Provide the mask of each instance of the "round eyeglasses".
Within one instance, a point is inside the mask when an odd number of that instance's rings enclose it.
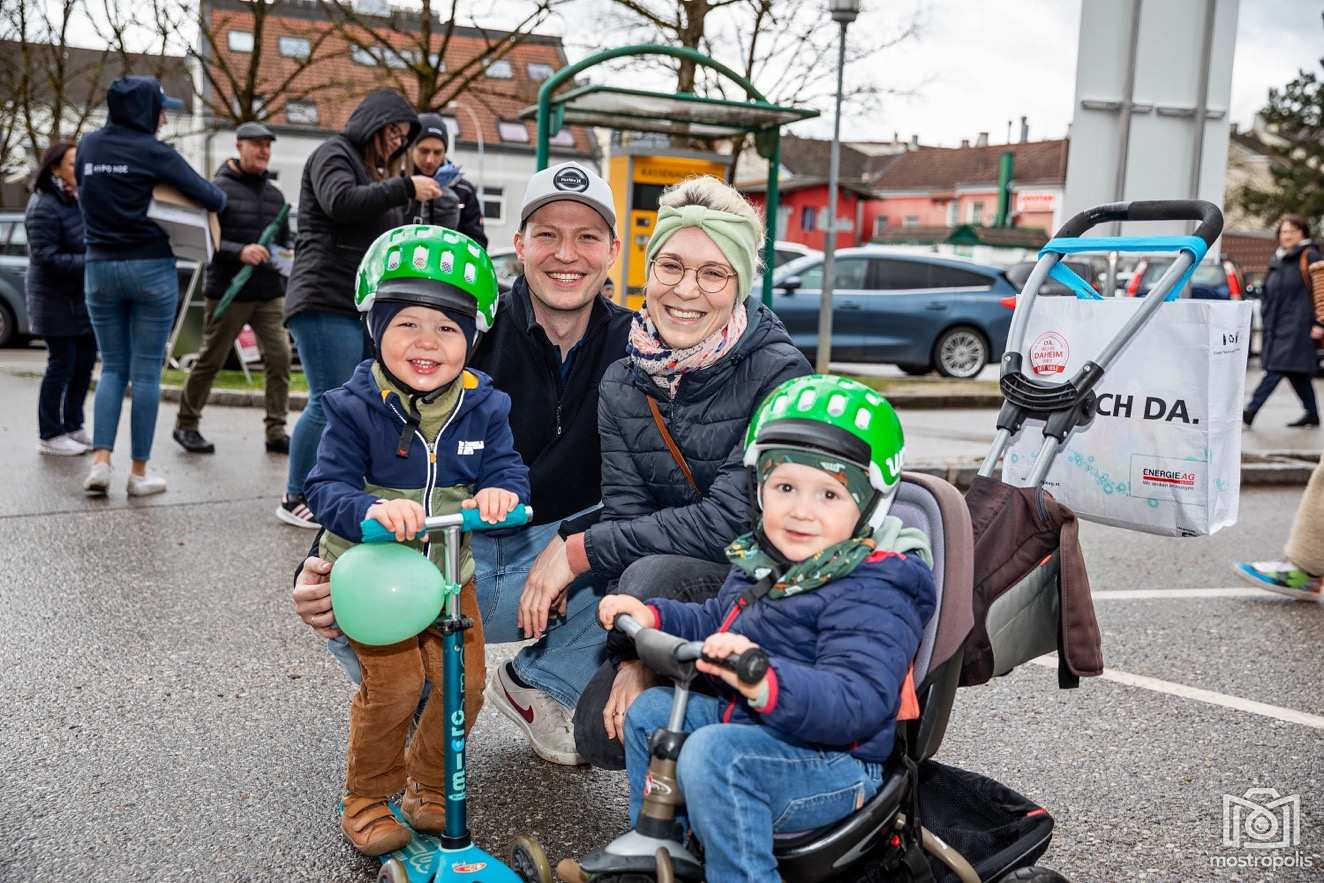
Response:
[[[708,294],[718,294],[726,287],[728,280],[739,275],[718,264],[706,264],[699,267],[688,267],[678,260],[668,257],[661,257],[652,262],[652,275],[659,283],[669,286],[679,285],[687,272],[692,271],[700,290]]]

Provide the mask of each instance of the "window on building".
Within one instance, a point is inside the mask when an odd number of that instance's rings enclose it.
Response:
[[[985,204],[981,201],[975,201],[970,205],[969,219],[969,223],[976,225],[982,224],[984,208]]]
[[[231,51],[236,52],[251,53],[254,46],[254,42],[253,33],[246,31],[231,30],[228,34],[228,46]]]
[[[366,48],[358,46],[352,46],[350,50],[351,59],[354,63],[365,66],[377,66],[377,58],[373,52]]]
[[[486,75],[489,78],[502,79],[509,79],[513,78],[513,70],[509,60],[502,59],[488,63],[486,70]]]
[[[481,186],[481,206],[484,219],[494,224],[504,224],[504,187]]]
[[[569,128],[563,127],[555,135],[550,138],[550,144],[558,146],[571,147],[575,147],[575,140],[573,134]]]
[[[528,143],[530,139],[527,128],[523,122],[500,120],[497,125],[499,135],[502,141],[518,143]]]
[[[527,67],[528,75],[531,80],[538,81],[542,81],[548,79],[554,75],[556,69],[553,65],[542,63],[530,63]]]
[[[300,37],[280,36],[278,42],[279,54],[284,57],[299,59],[307,59],[311,53],[311,45],[308,39]]]
[[[954,227],[959,223],[959,204],[958,200],[953,199],[947,202],[946,225]]]
[[[809,232],[816,230],[816,213],[814,208],[810,207],[805,207],[801,208],[800,224],[802,231]]]
[[[879,237],[887,231],[890,221],[888,217],[884,215],[879,215],[874,218],[873,227],[873,237]]]
[[[918,215],[905,215],[903,221],[903,227],[910,228],[918,227],[920,219]]]
[[[293,125],[309,125],[314,126],[319,125],[320,119],[317,105],[310,101],[289,101],[285,107],[287,122]]]
[[[254,96],[251,109],[252,116],[260,118],[265,112],[267,103],[265,99],[259,96]],[[246,109],[238,96],[231,99],[231,105],[234,115],[239,118],[244,118],[247,116]]]
[[[360,65],[372,67],[384,63],[390,68],[401,69],[407,68],[415,56],[410,50],[379,47],[370,47],[352,46],[350,52],[351,60]]]

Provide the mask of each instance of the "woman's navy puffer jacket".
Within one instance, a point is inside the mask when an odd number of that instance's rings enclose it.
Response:
[[[41,336],[72,336],[92,333],[84,298],[84,272],[85,254],[84,225],[78,204],[74,198],[56,190],[56,185],[47,181],[34,190],[26,208],[24,221],[28,237],[29,260],[25,283],[26,302],[32,333]]]
[[[593,574],[612,580],[637,559],[651,554],[678,554],[722,563],[726,545],[749,529],[749,511],[743,457],[745,432],[755,409],[774,388],[787,379],[808,374],[812,370],[774,313],[755,301],[747,301],[748,327],[736,346],[713,366],[685,375],[673,399],[627,357],[610,365],[600,385],[599,425],[602,447],[602,517],[585,534],[585,549]],[[696,494],[668,450],[652,418],[645,396],[655,397],[669,429],[703,493]]]

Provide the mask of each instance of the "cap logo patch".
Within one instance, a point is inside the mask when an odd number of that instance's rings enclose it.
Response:
[[[581,169],[571,166],[558,171],[553,177],[553,184],[557,190],[566,191],[582,192],[587,190],[589,186],[589,178]]]

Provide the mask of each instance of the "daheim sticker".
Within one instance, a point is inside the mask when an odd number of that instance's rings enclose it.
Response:
[[[1065,372],[1069,356],[1069,347],[1064,335],[1054,331],[1048,331],[1039,335],[1031,345],[1029,351],[1029,358],[1032,372],[1037,375],[1061,374]]]

